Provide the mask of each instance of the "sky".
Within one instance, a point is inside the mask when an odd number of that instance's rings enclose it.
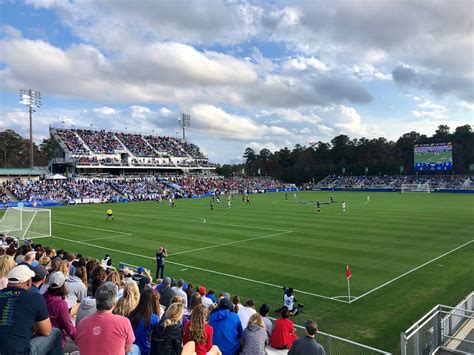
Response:
[[[178,114],[182,112],[191,114],[191,124],[186,138],[199,145],[214,163],[241,163],[245,148],[277,150],[318,141],[328,141],[342,133],[354,138],[383,136],[394,141],[403,133],[414,131],[431,135],[440,123],[452,127],[474,123],[474,2],[470,0],[437,1],[383,0],[280,1],[194,0],[157,1],[153,0],[28,0],[22,1],[0,0],[0,130],[13,129],[27,138],[29,128],[27,108],[19,103],[19,89],[41,90],[43,104],[34,114],[34,140],[39,142],[48,135],[48,126],[93,127],[180,137]]]

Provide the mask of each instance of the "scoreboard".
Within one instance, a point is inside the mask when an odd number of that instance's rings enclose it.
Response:
[[[431,172],[452,171],[453,167],[452,154],[452,143],[434,143],[432,144],[423,144],[415,145],[414,150],[414,170],[421,172]]]

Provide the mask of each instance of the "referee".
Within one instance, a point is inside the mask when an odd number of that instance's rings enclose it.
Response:
[[[113,219],[111,220],[115,221],[113,216],[113,212],[112,209],[108,209],[106,212],[107,216],[106,219],[106,223],[109,219]]]

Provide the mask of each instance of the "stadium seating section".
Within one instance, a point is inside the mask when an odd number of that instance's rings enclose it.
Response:
[[[86,167],[147,167],[180,168],[210,168],[215,167],[201,151],[197,145],[172,137],[136,134],[120,132],[113,132],[102,130],[50,128],[52,135],[67,154],[68,158],[77,166]]]

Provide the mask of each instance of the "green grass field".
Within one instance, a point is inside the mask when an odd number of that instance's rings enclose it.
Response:
[[[474,251],[473,234],[474,196],[461,194],[391,193],[371,193],[371,202],[366,204],[366,193],[334,192],[298,192],[296,201],[291,193],[286,201],[282,192],[251,196],[252,206],[244,206],[240,197],[234,198],[231,211],[223,205],[210,212],[208,199],[178,200],[174,210],[165,203],[148,202],[110,205],[114,212],[115,222],[105,222],[106,205],[89,205],[52,208],[53,238],[40,240],[45,244],[101,259],[105,253],[111,254],[115,265],[121,261],[150,268],[154,274],[154,253],[161,244],[169,251],[165,273],[175,278],[183,278],[196,284],[203,283],[206,287],[241,295],[242,300],[253,298],[259,304],[266,302],[274,309],[279,308],[282,298],[282,286],[295,287],[298,301],[305,304],[305,313],[294,318],[295,322],[301,324],[309,317],[316,319],[321,330],[385,350],[398,352],[400,333],[436,304],[454,305],[474,288]],[[317,216],[312,201],[328,201],[332,194],[336,201],[347,201],[347,209],[344,214],[339,204],[323,204],[321,213]],[[347,301],[346,264],[352,268],[351,292],[354,297],[362,296],[349,304],[341,301]],[[448,254],[422,267],[416,268],[448,252]],[[382,287],[386,283],[406,273],[407,274]]]
[[[433,163],[452,162],[452,151],[447,151],[443,152],[415,152],[415,163]]]

